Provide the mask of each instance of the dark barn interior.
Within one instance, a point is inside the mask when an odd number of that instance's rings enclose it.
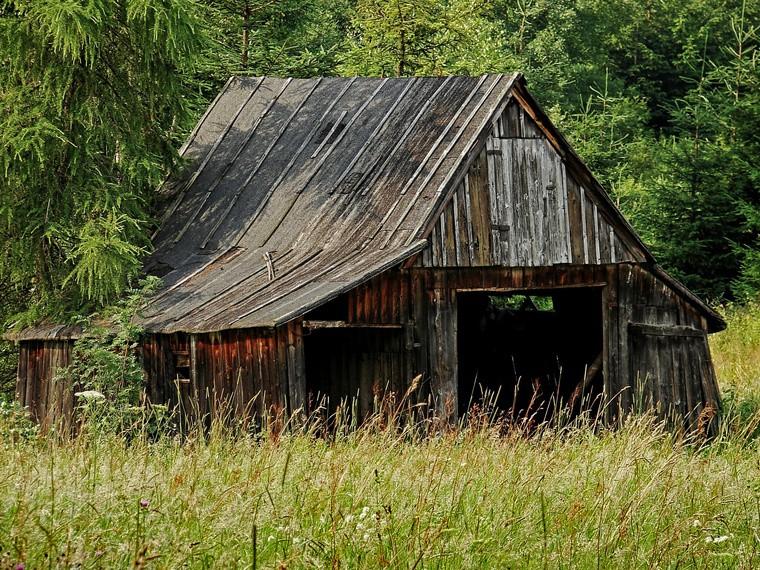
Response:
[[[582,397],[592,400],[602,392],[602,382],[600,366],[603,349],[602,298],[600,288],[570,288],[552,292],[539,290],[498,294],[482,292],[459,293],[457,300],[458,305],[459,413],[464,415],[471,405],[488,403],[495,406],[511,418],[537,417],[548,420],[559,403],[569,403],[578,386],[584,387]]]

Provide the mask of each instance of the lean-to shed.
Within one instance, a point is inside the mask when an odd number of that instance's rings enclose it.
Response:
[[[706,336],[725,327],[719,315],[663,271],[587,168],[533,100],[520,74],[425,78],[232,78],[207,110],[181,151],[189,166],[160,189],[172,200],[157,231],[146,271],[163,277],[164,287],[149,303],[140,320],[146,331],[142,347],[148,398],[158,402],[181,400],[185,408],[206,415],[226,401],[238,415],[309,408],[323,395],[334,405],[342,398],[357,397],[360,412],[370,411],[375,396],[406,391],[412,378],[423,377],[416,397],[429,399],[450,419],[462,414],[489,389],[497,405],[518,415],[545,414],[559,398],[566,402],[580,395],[604,398],[610,415],[643,403],[683,417],[688,428],[715,414],[720,400]],[[57,346],[64,361],[74,332],[21,332],[18,397],[42,415],[47,408],[40,403],[53,358],[44,356]]]

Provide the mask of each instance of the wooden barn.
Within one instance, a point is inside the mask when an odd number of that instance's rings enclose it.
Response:
[[[142,348],[147,394],[153,402],[176,402],[204,416],[225,402],[241,415],[309,409],[325,395],[333,408],[343,398],[356,398],[361,413],[370,411],[376,396],[405,393],[414,377],[423,376],[414,398],[433,402],[442,416],[454,420],[487,393],[499,407],[520,415],[539,414],[580,394],[606,402],[608,417],[642,404],[681,416],[690,428],[719,410],[719,396],[706,336],[725,327],[721,317],[660,268],[606,193],[528,92],[521,74],[473,77],[284,79],[271,77],[231,79],[204,115],[181,151],[189,164],[182,175],[167,181],[161,189],[171,201],[156,236],[145,271],[163,277],[164,287],[147,305],[140,320],[146,331]],[[54,368],[66,363],[76,330],[62,327],[42,327],[21,332],[18,397],[39,416],[71,410],[71,388],[48,382]]]

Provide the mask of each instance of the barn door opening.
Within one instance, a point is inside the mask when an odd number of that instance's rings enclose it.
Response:
[[[598,404],[603,388],[602,369],[603,345],[602,289],[588,287],[503,293],[483,292],[463,292],[458,295],[458,395],[460,416],[468,412],[473,405],[494,406],[509,418],[516,420],[530,418],[537,422],[551,419],[561,405],[573,415],[581,410]]]
[[[335,413],[338,407],[342,408],[342,417],[347,418],[355,413],[359,422],[375,410],[375,403],[391,394],[397,395],[403,390],[403,336],[400,328],[344,327],[319,328],[305,323],[304,344],[306,370],[306,412],[313,412],[319,408],[331,415]]]

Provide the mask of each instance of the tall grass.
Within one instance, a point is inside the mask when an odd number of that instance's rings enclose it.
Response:
[[[649,417],[637,417],[619,431],[596,433],[580,428],[559,433],[547,430],[529,437],[504,435],[490,428],[445,432],[436,437],[417,438],[407,431],[363,429],[329,441],[304,434],[274,438],[228,437],[221,431],[185,442],[136,440],[129,444],[119,437],[83,437],[63,445],[49,439],[1,446],[0,538],[7,568],[22,560],[30,567],[253,567],[268,568],[423,568],[458,568],[757,567],[760,562],[760,468],[756,443],[729,438],[707,447],[684,446]]]
[[[730,414],[714,442],[685,441],[647,415],[632,417],[618,430],[605,430],[589,419],[525,431],[506,429],[483,414],[455,431],[389,421],[386,413],[356,430],[333,429],[329,438],[322,428],[232,434],[225,422],[215,422],[209,435],[194,430],[180,438],[125,438],[86,430],[72,441],[32,435],[12,437],[0,426],[0,568],[128,568],[567,568],[760,568],[760,448],[751,426],[760,419],[756,412],[748,418]],[[734,313],[728,330],[711,345],[719,373],[736,401],[749,402],[759,393],[757,375],[758,317]]]
[[[725,331],[711,336],[711,346],[716,372],[722,388],[730,397],[755,403],[756,409],[760,410],[760,299],[743,306],[729,306],[724,310],[728,325]]]

